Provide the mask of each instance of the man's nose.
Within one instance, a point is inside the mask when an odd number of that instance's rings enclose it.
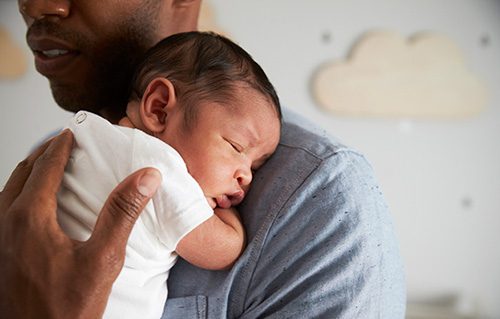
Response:
[[[47,17],[52,17],[65,18],[69,16],[71,7],[71,0],[18,0],[19,9],[24,18],[28,20],[28,19],[39,20]]]

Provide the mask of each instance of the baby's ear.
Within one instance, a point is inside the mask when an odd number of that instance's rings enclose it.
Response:
[[[143,95],[140,106],[140,113],[141,119],[146,129],[154,133],[162,132],[165,128],[166,124],[167,110],[171,109],[176,103],[175,89],[171,81],[165,78],[159,77],[152,80],[148,85]]]

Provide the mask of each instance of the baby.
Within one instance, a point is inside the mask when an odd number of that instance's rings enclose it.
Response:
[[[58,220],[65,232],[76,240],[87,240],[91,233],[102,205],[116,184],[134,171],[147,166],[159,169],[163,178],[162,185],[135,224],[127,246],[125,264],[113,287],[104,318],[160,318],[167,295],[167,280],[169,271],[179,255],[196,266],[208,269],[224,269],[231,266],[242,252],[245,242],[244,230],[234,206],[240,203],[249,189],[253,174],[274,152],[279,141],[281,122],[280,103],[274,88],[261,68],[242,48],[224,37],[211,33],[189,32],[171,36],[163,40],[150,50],[138,68],[133,81],[126,115],[117,126],[94,114],[87,112],[78,112],[68,126],[75,135],[75,148],[66,169],[62,187],[58,197]]]

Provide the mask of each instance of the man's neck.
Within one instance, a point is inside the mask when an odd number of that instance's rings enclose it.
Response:
[[[104,108],[99,111],[99,115],[111,122],[112,123],[117,125],[120,120],[120,119],[126,115],[125,112],[119,112],[115,110],[118,108],[106,107],[108,108]]]

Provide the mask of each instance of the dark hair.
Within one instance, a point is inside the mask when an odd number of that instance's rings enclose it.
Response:
[[[132,82],[130,101],[141,99],[150,81],[157,77],[163,77],[169,79],[174,85],[177,97],[185,110],[185,123],[190,126],[197,113],[195,109],[199,101],[215,102],[223,105],[234,98],[234,90],[238,85],[245,84],[263,94],[274,106],[278,117],[281,121],[281,109],[279,99],[272,84],[262,69],[244,49],[225,37],[211,32],[187,32],[172,35],[162,40],[147,52],[144,59],[138,66]]]

